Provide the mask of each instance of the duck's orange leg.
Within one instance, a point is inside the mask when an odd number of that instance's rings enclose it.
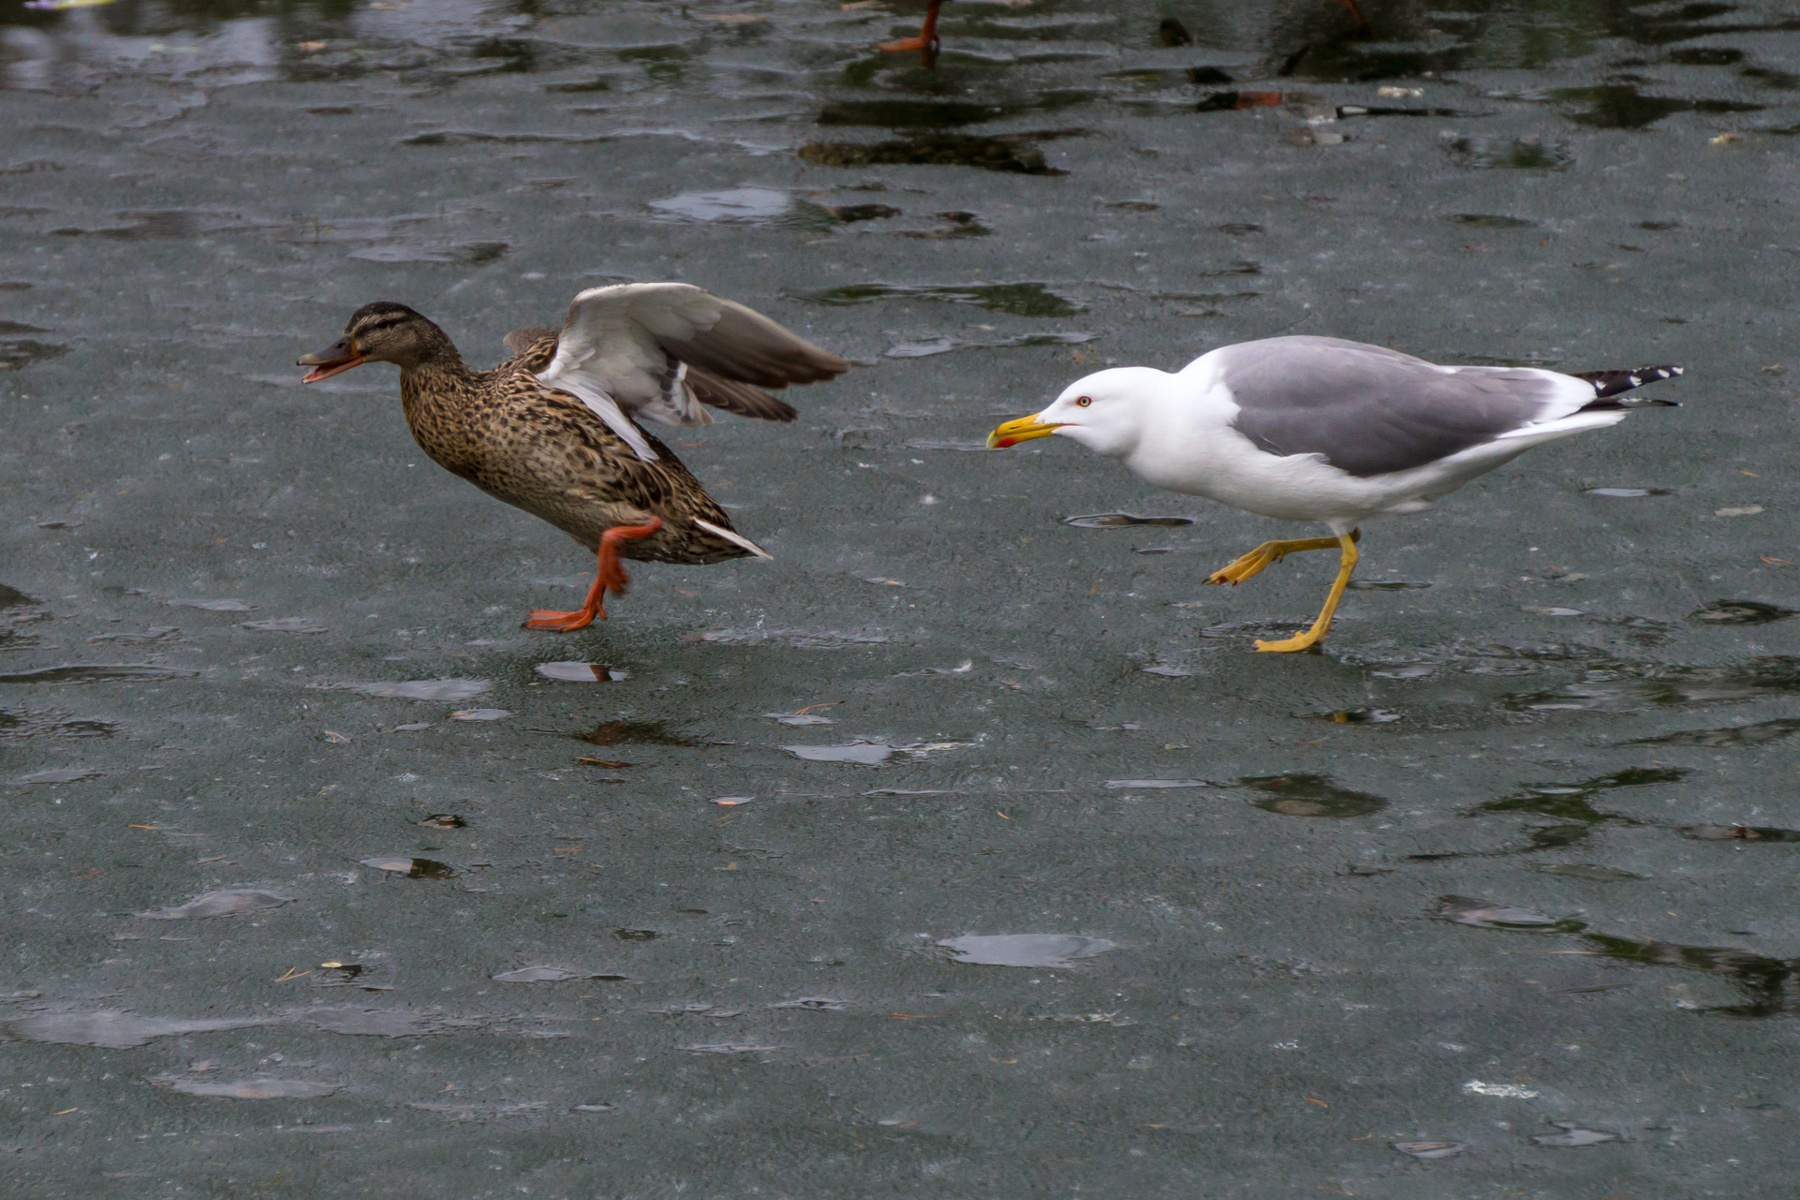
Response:
[[[622,565],[618,549],[620,542],[653,536],[663,527],[660,517],[652,516],[649,522],[642,525],[613,527],[603,534],[598,548],[596,577],[581,609],[572,611],[537,610],[532,612],[524,624],[525,628],[571,632],[587,627],[595,618],[606,619],[603,600],[607,590],[622,596],[628,589],[629,579]]]
[[[887,52],[920,52],[925,65],[930,67],[933,63],[941,46],[936,29],[942,0],[929,0],[926,17],[918,36],[879,45],[878,49]]]

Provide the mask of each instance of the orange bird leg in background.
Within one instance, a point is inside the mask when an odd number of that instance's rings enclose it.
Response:
[[[1370,32],[1372,28],[1368,20],[1361,11],[1355,0],[1338,0],[1338,2],[1350,12],[1357,21],[1361,32],[1366,33]]]
[[[602,604],[607,590],[622,596],[628,589],[629,580],[620,560],[618,549],[619,542],[651,537],[662,528],[662,518],[653,516],[648,523],[636,526],[619,526],[607,530],[601,538],[597,556],[597,574],[582,608],[574,611],[537,610],[532,612],[524,624],[525,628],[570,632],[584,628],[596,618],[607,619]]]
[[[918,36],[879,45],[878,49],[887,52],[919,51],[926,66],[931,66],[936,58],[940,45],[936,30],[942,0],[929,0],[926,16]]]

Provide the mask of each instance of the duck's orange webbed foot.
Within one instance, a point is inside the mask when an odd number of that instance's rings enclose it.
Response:
[[[602,606],[597,603],[574,611],[533,610],[522,627],[530,629],[542,629],[560,632],[571,632],[583,628],[592,623],[596,616],[603,620],[607,617]]]
[[[629,578],[623,567],[618,549],[620,542],[654,536],[662,527],[661,517],[652,516],[649,522],[642,525],[613,527],[602,535],[598,552],[596,576],[582,608],[572,611],[538,610],[531,612],[523,627],[561,632],[572,632],[586,627],[597,617],[602,620],[607,619],[602,602],[607,591],[621,596],[628,590]]]

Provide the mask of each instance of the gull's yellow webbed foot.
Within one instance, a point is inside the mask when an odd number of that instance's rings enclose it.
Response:
[[[1258,546],[1211,575],[1206,582],[1213,584],[1236,584],[1257,574],[1270,565],[1281,560],[1286,554],[1304,551],[1335,548],[1338,544],[1337,538],[1323,537],[1311,539],[1269,541]]]
[[[1316,539],[1316,541],[1341,546],[1340,570],[1318,617],[1310,629],[1291,638],[1275,641],[1255,641],[1255,649],[1264,652],[1293,652],[1307,649],[1321,640],[1329,629],[1338,604],[1359,558],[1356,547],[1357,531],[1334,539]]]

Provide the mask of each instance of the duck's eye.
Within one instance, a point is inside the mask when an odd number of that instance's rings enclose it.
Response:
[[[1078,407],[1089,407],[1092,403],[1092,398],[1084,395],[1077,398],[1075,402]]]

